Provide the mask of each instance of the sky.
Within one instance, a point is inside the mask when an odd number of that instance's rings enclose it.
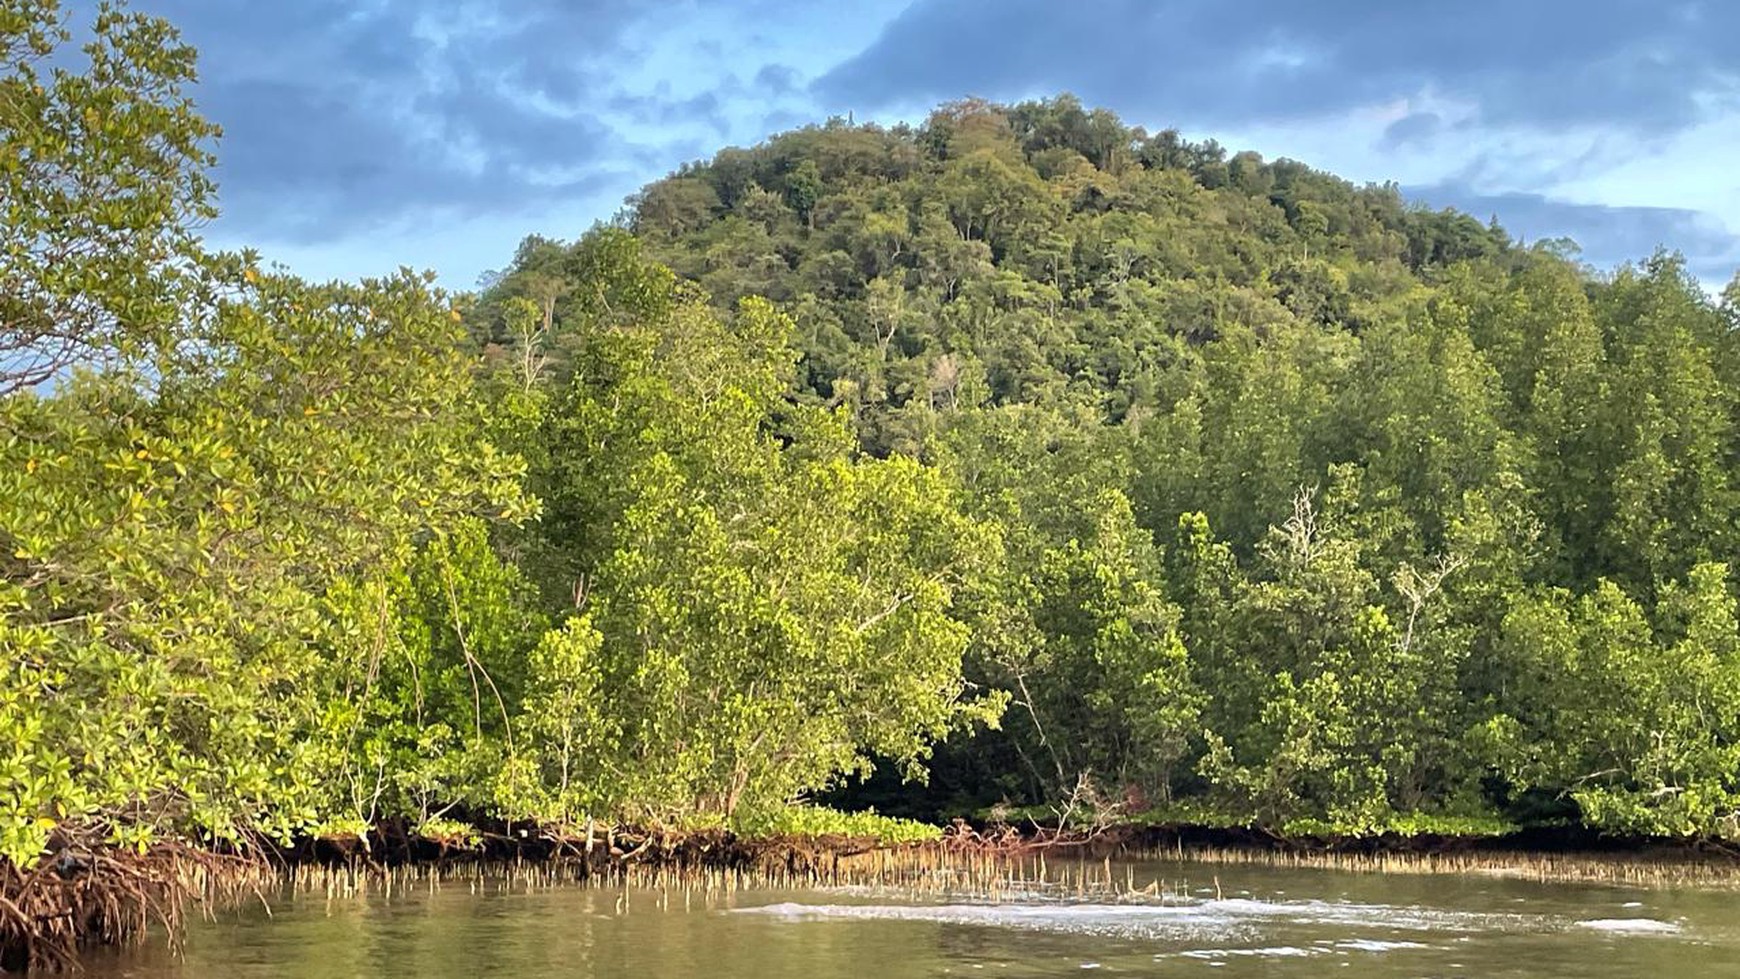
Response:
[[[133,0],[133,9],[168,17],[202,53],[195,102],[225,130],[216,171],[223,215],[206,233],[219,247],[249,246],[311,278],[354,278],[408,266],[434,269],[449,288],[470,289],[530,232],[570,239],[621,209],[625,197],[684,162],[836,114],[876,122],[921,121],[936,103],[970,95],[1005,101],[1070,92],[1137,125],[1301,161],[1358,182],[1396,180],[1411,199],[1496,218],[1523,239],[1570,236],[1598,268],[1647,257],[1661,245],[1682,252],[1698,278],[1719,289],[1740,265],[1740,3],[1733,0],[1314,0],[732,0],[656,3],[625,0]]]

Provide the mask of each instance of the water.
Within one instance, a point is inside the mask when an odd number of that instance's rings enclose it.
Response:
[[[466,883],[331,899],[305,895],[195,925],[180,961],[160,947],[95,956],[87,973],[95,979],[438,977],[633,977],[704,976],[713,979],[900,979],[904,977],[1116,975],[1230,977],[1637,977],[1740,976],[1740,896],[1711,891],[1654,891],[1470,877],[1386,875],[1158,863],[1112,864],[1112,878],[1162,883],[1164,895],[1087,897],[1053,888],[1003,891],[997,901],[863,887],[697,891],[513,886],[476,892]]]

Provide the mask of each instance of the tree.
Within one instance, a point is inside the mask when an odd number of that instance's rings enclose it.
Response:
[[[93,23],[82,72],[74,68],[67,48],[71,36],[58,0],[8,0],[0,6],[0,247],[0,396],[48,382],[75,364],[143,351],[169,341],[167,330],[193,286],[192,277],[203,263],[197,237],[201,224],[215,216],[207,144],[219,130],[198,116],[183,89],[194,80],[194,53],[167,22],[104,3]]]
[[[520,464],[483,442],[456,315],[419,276],[319,287],[249,269],[227,284],[226,298],[174,327],[183,341],[137,372],[75,373],[50,396],[16,394],[0,402],[0,418],[12,436],[0,450],[0,538],[5,544],[6,684],[30,694],[7,705],[8,744],[54,744],[56,751],[24,750],[10,759],[3,856],[22,866],[35,858],[51,829],[125,843],[198,832],[225,839],[308,830],[346,809],[319,767],[323,692],[367,672],[367,657],[321,655],[359,647],[310,637],[349,635],[362,621],[329,620],[335,588],[393,567],[417,537],[472,516],[522,518],[533,510],[519,490]]]
[[[1551,589],[1521,600],[1504,623],[1505,641],[1521,670],[1514,712],[1496,716],[1483,731],[1488,749],[1517,792],[1567,796],[1587,824],[1617,832],[1680,836],[1719,835],[1731,837],[1740,828],[1733,732],[1740,719],[1734,598],[1728,589],[1726,566],[1706,563],[1666,589],[1653,621],[1612,582],[1602,582],[1582,597]]]
[[[1197,731],[1203,694],[1192,682],[1187,651],[1179,633],[1179,610],[1165,598],[1157,555],[1148,534],[1136,526],[1129,502],[1113,489],[1095,501],[1100,515],[1091,536],[1048,551],[1036,577],[1035,625],[1043,638],[1045,674],[1028,682],[1040,685],[1033,711],[1056,748],[1061,788],[1090,771],[1137,789],[1147,798],[1164,802],[1171,797],[1176,765],[1187,756]]]
[[[1011,698],[1004,728],[940,750],[938,788],[903,796],[949,814],[995,803],[1056,801],[1082,768],[1275,829],[1367,833],[1386,828],[1481,827],[1566,815],[1560,774],[1526,780],[1501,749],[1507,717],[1529,728],[1546,711],[1605,701],[1549,670],[1535,687],[1504,623],[1540,593],[1574,604],[1607,582],[1659,632],[1666,595],[1732,547],[1737,408],[1727,377],[1740,367],[1732,300],[1714,304],[1669,254],[1603,277],[1564,250],[1519,247],[1500,227],[1461,213],[1411,208],[1395,184],[1357,186],[1301,164],[1132,128],[1069,97],[1004,106],[973,99],[942,106],[916,131],[832,124],[783,134],[676,175],[734,187],[773,186],[814,162],[814,221],[734,215],[650,246],[650,253],[706,287],[724,318],[751,292],[791,304],[801,328],[793,400],[849,412],[860,449],[877,456],[919,455],[954,474],[975,517],[997,523],[1007,557],[961,609],[973,632],[965,678]],[[1186,650],[1177,695],[1141,702],[1138,663],[1171,663],[1172,636]],[[1589,819],[1618,827],[1616,809],[1589,804]],[[1127,501],[1129,525],[1101,521]]]
[[[823,192],[823,184],[819,170],[813,160],[804,160],[786,176],[785,183],[788,202],[801,220],[810,228],[814,228],[814,210]]]
[[[594,718],[565,701],[537,708],[544,729],[610,732],[587,752],[579,785],[608,786],[582,798],[610,815],[666,821],[758,817],[868,764],[869,753],[914,764],[927,755],[929,742],[993,705],[969,703],[959,677],[967,630],[951,613],[955,596],[997,550],[995,535],[962,515],[941,476],[908,460],[857,460],[840,419],[820,409],[791,406],[782,397],[792,369],[791,322],[763,301],[746,301],[728,325],[694,302],[678,305],[667,318],[587,339],[572,388],[550,408],[548,470],[535,483],[548,487],[551,518],[545,546],[564,555],[575,605],[599,636],[596,652],[569,637],[550,650],[589,658],[605,708]],[[576,784],[572,763],[560,767],[567,786]]]

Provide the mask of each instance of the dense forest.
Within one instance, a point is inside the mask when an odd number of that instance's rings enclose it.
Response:
[[[939,819],[1009,814],[1254,826],[1279,834],[1476,833],[1550,822],[1619,833],[1740,838],[1740,629],[1730,557],[1740,539],[1740,289],[1715,300],[1666,252],[1610,273],[1579,266],[1569,242],[1523,243],[1471,216],[1410,206],[1394,186],[1358,187],[1304,165],[1136,128],[1068,97],[1016,105],[952,102],[917,126],[814,125],[687,167],[645,188],[618,219],[567,242],[533,236],[473,294],[449,295],[414,273],[359,283],[309,284],[249,253],[211,253],[198,231],[215,212],[211,127],[193,106],[194,55],[162,21],[118,10],[101,14],[79,71],[55,0],[0,0],[0,860],[25,868],[65,840],[255,842],[362,835],[383,824],[454,842],[502,819],[560,834],[584,824],[919,833],[907,824],[811,808],[810,801]]]

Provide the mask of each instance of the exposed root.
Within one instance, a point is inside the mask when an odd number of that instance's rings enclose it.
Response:
[[[190,907],[211,913],[264,895],[266,887],[337,897],[382,889],[387,893],[450,882],[476,889],[568,886],[641,887],[687,902],[695,894],[747,888],[838,885],[909,889],[916,893],[1024,894],[1049,889],[1079,895],[1170,894],[1162,881],[1137,882],[1131,859],[1206,865],[1242,864],[1386,873],[1496,874],[1542,880],[1617,883],[1635,886],[1740,888],[1740,861],[1726,848],[1613,847],[1610,851],[1544,848],[1544,839],[1412,840],[1413,850],[1387,849],[1371,841],[1272,841],[1249,831],[1103,826],[1074,831],[997,825],[978,829],[958,821],[938,840],[889,847],[869,838],[796,836],[748,839],[720,830],[682,831],[589,827],[582,836],[555,827],[503,826],[464,840],[422,838],[393,827],[379,828],[366,838],[307,840],[285,851],[262,850],[250,857],[223,855],[184,845],[161,844],[142,853],[61,842],[29,870],[0,863],[0,970],[70,971],[87,945],[136,943],[155,930],[176,947]]]
[[[68,845],[49,853],[28,870],[0,860],[0,971],[76,971],[80,949],[95,945],[124,944],[141,941],[154,926],[172,943],[179,942],[186,910],[193,901],[208,909],[256,893],[271,871],[260,861],[202,851],[175,844],[162,844],[140,851]]]

